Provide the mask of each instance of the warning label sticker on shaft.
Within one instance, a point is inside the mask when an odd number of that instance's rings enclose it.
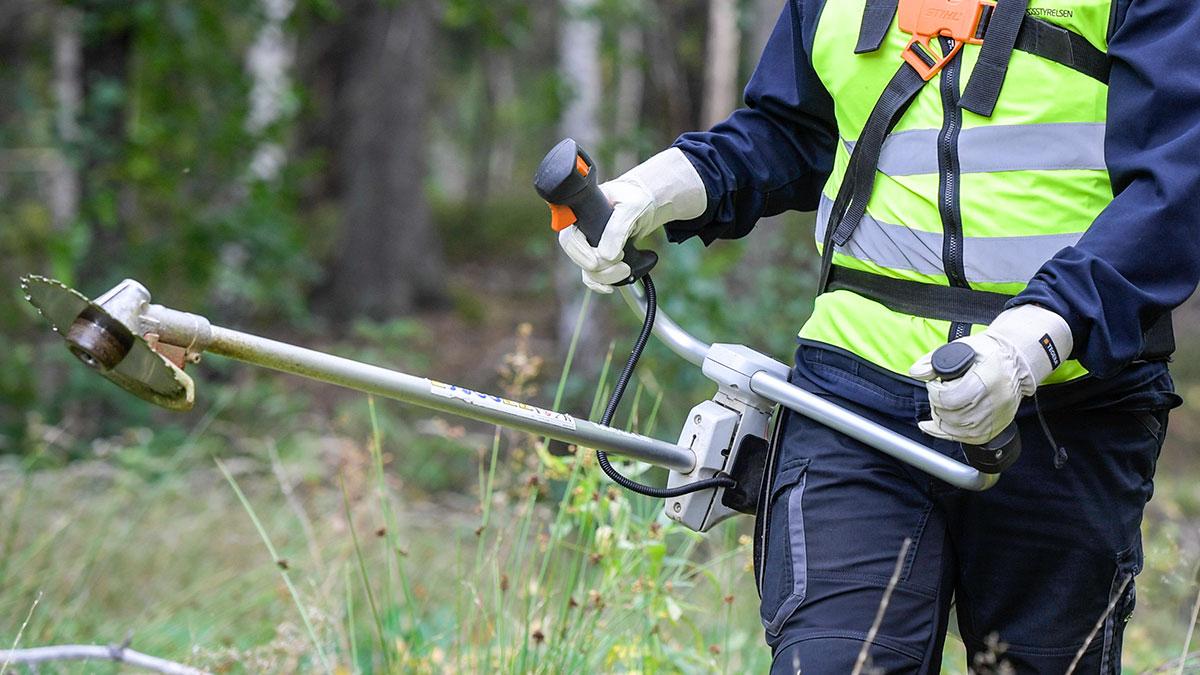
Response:
[[[446,398],[461,400],[473,406],[484,408],[508,415],[512,415],[572,430],[576,429],[575,419],[568,414],[540,408],[523,403],[475,391],[462,387],[430,380],[431,393]]]

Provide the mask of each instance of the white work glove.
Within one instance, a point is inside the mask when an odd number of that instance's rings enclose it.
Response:
[[[1066,359],[1073,349],[1073,338],[1068,325],[1060,316],[1039,306],[1026,304],[1002,312],[984,332],[957,340],[971,346],[977,354],[974,364],[962,377],[948,382],[939,381],[931,365],[932,352],[920,358],[909,370],[910,376],[926,382],[933,419],[919,423],[921,431],[932,436],[979,446],[993,439],[1013,420],[1022,398],[1034,394],[1038,386]]]
[[[707,194],[702,180],[691,163],[678,148],[671,148],[654,156],[616,179],[600,185],[601,190],[613,205],[614,209],[598,246],[592,247],[582,232],[574,224],[559,232],[559,244],[564,251],[583,271],[583,281],[592,290],[602,293],[612,293],[614,284],[624,280],[631,274],[630,267],[622,261],[625,243],[648,235],[669,222],[696,218],[703,214],[707,205]]]

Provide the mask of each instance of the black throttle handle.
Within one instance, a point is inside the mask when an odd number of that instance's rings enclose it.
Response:
[[[998,474],[1008,469],[1020,456],[1022,447],[1019,430],[1014,420],[993,439],[981,445],[962,444],[967,461],[970,465],[985,474]],[[970,346],[961,342],[951,342],[937,349],[932,355],[931,364],[934,371],[942,381],[950,381],[960,378],[969,370],[976,357],[976,351]]]
[[[550,206],[552,217],[551,227],[557,233],[573,224],[580,229],[591,246],[597,247],[614,209],[599,188],[595,166],[589,155],[571,138],[560,141],[545,157],[535,173],[534,186],[537,192]],[[632,269],[630,277],[614,285],[627,285],[647,275],[657,263],[658,257],[654,252],[635,248],[633,241],[625,244],[623,261]]]

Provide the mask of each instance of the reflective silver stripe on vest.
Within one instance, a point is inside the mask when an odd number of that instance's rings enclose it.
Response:
[[[1083,169],[1088,170],[1107,170],[1104,155],[1105,123],[1054,123],[1056,124],[996,125],[962,129],[959,138],[961,173],[984,173],[1010,171]],[[939,129],[893,132],[884,143],[878,170],[889,176],[935,174],[939,172],[937,146]],[[842,139],[848,152],[853,152],[854,142]]]
[[[1026,282],[1036,273],[1043,263],[1063,248],[1076,244],[1083,233],[1007,237],[965,237],[964,242],[964,266],[967,281],[981,283],[1003,283]],[[942,276],[946,275],[942,264],[942,233],[926,232],[880,221],[868,214],[864,217],[846,246],[837,248],[837,252],[893,269]],[[818,242],[823,242],[826,226],[832,207],[832,200],[823,195],[817,213],[816,237]]]

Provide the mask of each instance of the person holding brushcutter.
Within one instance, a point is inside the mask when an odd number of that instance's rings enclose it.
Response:
[[[998,658],[1020,673],[1119,673],[1122,632],[1135,607],[1135,577],[1144,565],[1139,529],[1171,408],[1179,405],[1166,364],[1174,348],[1169,312],[1191,295],[1200,279],[1200,71],[1200,4],[1170,0],[838,0],[788,0],[745,93],[745,106],[708,131],[683,134],[670,148],[602,187],[615,210],[597,247],[572,226],[560,232],[560,246],[582,268],[584,284],[602,293],[631,274],[622,253],[627,243],[663,229],[672,242],[747,236],[759,219],[790,210],[817,212],[815,240],[822,262],[813,315],[801,326],[791,382],[956,458],[995,439],[1015,421],[1024,452],[993,490],[962,492],[797,414],[783,416],[759,502],[755,556],[763,623],[777,673],[847,673],[855,669],[874,623],[866,662],[882,672],[938,672],[952,606],[970,659]],[[941,381],[930,355],[947,342],[963,343],[975,354],[957,380]]]

